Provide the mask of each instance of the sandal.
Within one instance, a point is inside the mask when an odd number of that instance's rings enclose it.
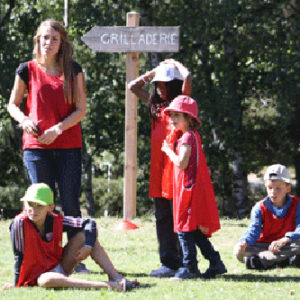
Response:
[[[131,281],[125,278],[121,278],[123,279],[119,279],[115,281],[119,283],[121,282],[123,286],[123,292],[131,290],[140,286],[140,284],[137,280]]]

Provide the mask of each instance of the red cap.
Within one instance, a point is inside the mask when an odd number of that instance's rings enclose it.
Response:
[[[184,95],[180,95],[176,97],[164,111],[167,115],[171,111],[185,113],[191,116],[200,124],[202,124],[201,123],[197,116],[198,114],[198,108],[197,103],[195,100],[188,96]]]

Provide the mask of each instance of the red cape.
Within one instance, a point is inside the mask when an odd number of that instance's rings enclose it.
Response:
[[[205,155],[202,148],[200,135],[195,131],[190,131],[195,143],[195,151],[197,151],[197,170],[195,183],[189,188],[184,187],[184,176],[186,176],[186,171],[174,166],[174,188],[173,192],[174,222],[174,231],[176,232],[180,231],[187,232],[196,230],[200,225],[209,229],[209,231],[206,236],[210,237],[212,233],[220,229],[219,215],[213,187],[211,181],[209,170],[207,166]]]

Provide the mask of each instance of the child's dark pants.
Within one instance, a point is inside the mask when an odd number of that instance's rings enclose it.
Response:
[[[183,254],[183,267],[187,268],[192,272],[196,272],[198,269],[197,252],[196,245],[199,247],[201,252],[205,259],[209,260],[211,262],[215,261],[213,260],[219,261],[220,259],[219,252],[215,251],[211,243],[207,237],[199,230],[188,232],[178,232],[178,235],[182,250]]]

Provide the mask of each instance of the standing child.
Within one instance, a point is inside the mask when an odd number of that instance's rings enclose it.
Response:
[[[227,272],[218,252],[214,250],[213,246],[208,239],[212,233],[220,229],[219,217],[212,184],[204,153],[202,149],[200,136],[196,130],[200,123],[197,117],[198,109],[196,101],[188,96],[181,95],[176,97],[164,112],[170,116],[170,124],[173,130],[182,131],[182,135],[172,146],[165,140],[162,146],[162,150],[166,153],[174,164],[173,193],[174,231],[177,231],[183,254],[182,266],[176,273],[174,279],[187,279],[201,277],[206,279],[215,278],[216,276]],[[200,274],[197,263],[197,255],[196,244],[200,249],[202,254],[210,263],[209,267],[204,274]]]
[[[138,281],[129,281],[124,278],[117,272],[106,253],[97,239],[96,221],[59,215],[52,213],[54,206],[53,197],[53,193],[49,186],[43,183],[38,183],[30,185],[21,201],[24,201],[24,211],[16,217],[10,227],[15,261],[15,280],[14,284],[8,283],[3,286],[3,289],[25,286],[37,286],[49,288],[57,287],[66,288],[101,288],[105,287],[120,290],[124,290],[138,286]],[[87,258],[89,256],[107,273],[109,282],[95,281],[91,281],[69,277],[77,263]],[[72,237],[63,249],[62,245],[63,231],[70,233]]]
[[[300,206],[299,202],[300,198],[297,198],[289,194],[291,189],[291,179],[290,174],[285,166],[278,164],[268,166],[264,176],[264,181],[267,192],[267,196],[262,200],[255,204],[251,212],[251,223],[247,231],[244,233],[239,242],[235,247],[234,253],[238,260],[245,263],[246,268],[251,269],[268,269],[276,266],[277,267],[292,265],[300,268]]]
[[[139,97],[144,102],[149,106],[149,111],[152,119],[151,134],[151,157],[150,168],[149,191],[149,197],[153,198],[155,206],[156,228],[159,247],[159,253],[161,265],[159,268],[151,271],[150,276],[155,277],[173,277],[180,265],[180,249],[177,236],[173,230],[172,195],[172,184],[169,182],[172,177],[173,166],[169,159],[161,149],[161,145],[163,141],[169,133],[168,128],[168,116],[163,113],[165,109],[174,98],[181,94],[189,95],[191,92],[192,78],[190,73],[184,65],[173,59],[168,59],[161,62],[159,66],[135,79],[128,84],[129,89]],[[145,83],[152,81],[152,90],[150,94],[144,88]]]

